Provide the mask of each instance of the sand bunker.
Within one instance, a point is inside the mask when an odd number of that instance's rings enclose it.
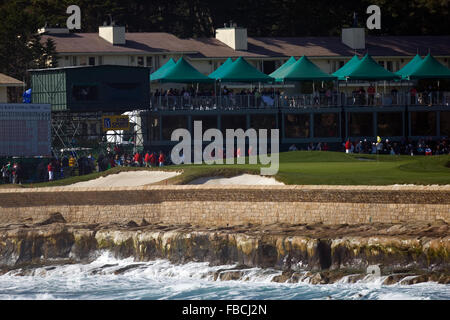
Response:
[[[158,182],[162,181],[181,174],[180,172],[149,171],[134,171],[132,172],[121,172],[117,174],[114,174],[88,181],[76,183],[68,186],[69,187],[125,187],[140,186]]]
[[[230,178],[226,178],[218,176],[219,177],[209,177],[199,178],[194,180],[189,183],[191,185],[201,185],[199,184],[208,185],[283,185],[285,184],[277,181],[273,178],[255,175],[245,174],[237,176]]]

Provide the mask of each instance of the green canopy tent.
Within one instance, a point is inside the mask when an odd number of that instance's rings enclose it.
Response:
[[[440,100],[439,95],[440,95],[439,91],[440,83],[439,79],[450,79],[450,69],[449,69],[443,65],[432,56],[429,53],[422,61],[415,66],[413,70],[412,70],[406,75],[407,79],[411,80],[420,79],[434,79],[438,80],[437,83],[438,87],[437,98],[438,102]],[[434,96],[431,96],[432,101]]]
[[[320,81],[335,80],[336,77],[327,73],[323,71],[313,63],[305,56],[303,56],[290,66],[286,68],[279,73],[278,77],[284,81],[306,81],[310,80],[314,81],[316,80]]]
[[[370,56],[367,53],[360,61],[350,68],[342,72],[344,77],[349,80],[391,80],[398,79],[401,77],[387,70],[380,65]]]
[[[227,59],[227,60],[208,76],[208,77],[216,80],[216,79],[220,78],[220,75],[225,71],[233,64],[233,60],[230,58]]]
[[[345,76],[346,72],[356,65],[360,61],[359,57],[355,54],[346,64],[332,74],[338,78],[338,80],[346,80]]]
[[[261,72],[254,67],[241,57],[240,57],[228,67],[220,74],[216,75],[216,79],[222,82],[269,82],[273,80],[273,78]]]
[[[415,69],[415,67],[423,61],[419,54],[415,54],[417,55],[401,69],[396,72],[395,73],[400,76],[404,79],[407,78],[411,71]]]
[[[409,79],[450,79],[450,69],[449,69],[443,65],[433,57],[429,53],[426,57],[411,70],[409,72],[406,76]]]
[[[166,72],[175,65],[175,61],[171,58],[162,66],[157,70],[150,75],[150,80],[153,81],[159,80],[165,73]]]
[[[228,58],[225,62],[209,75],[208,77],[215,80],[214,87],[214,91],[216,95],[216,82],[219,77],[220,79],[220,75],[225,71],[233,64],[233,60],[230,58]]]
[[[178,60],[176,64],[166,71],[158,80],[165,83],[169,82],[174,83],[204,83],[213,82],[214,80],[204,75],[197,70],[182,57]]]
[[[269,75],[270,76],[275,79],[276,82],[281,82],[284,80],[280,78],[279,79],[279,75],[283,73],[282,72],[293,64],[297,61],[292,55],[289,60],[288,60],[276,70]]]

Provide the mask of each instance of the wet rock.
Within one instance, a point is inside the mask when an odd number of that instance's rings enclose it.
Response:
[[[363,279],[367,275],[363,274],[358,274],[354,275],[350,275],[347,277],[347,281],[345,282],[350,283],[355,283]]]
[[[282,283],[286,282],[291,279],[291,278],[294,273],[295,272],[289,271],[283,271],[281,275],[275,276],[272,278],[272,282],[275,282]]]
[[[231,271],[225,271],[220,273],[218,279],[222,281],[239,280],[244,277],[245,272],[243,271],[238,270],[235,270]]]
[[[411,276],[411,274],[392,274],[388,276],[387,276],[385,280],[384,280],[382,284],[385,285],[392,285],[397,283],[403,279],[408,276]]]
[[[138,268],[144,264],[132,264],[134,265],[130,265],[119,269],[114,272],[115,275],[119,275],[124,273],[130,270]]]
[[[441,275],[439,278],[438,283],[441,284],[450,284],[450,276],[448,275]]]
[[[310,278],[310,283],[313,284],[325,284],[329,283],[329,279],[321,273],[317,273]]]
[[[426,275],[418,275],[420,276],[410,277],[409,277],[400,281],[399,282],[400,285],[411,285],[415,284],[429,281],[429,277]]]
[[[51,224],[56,223],[66,223],[66,221],[62,215],[61,213],[57,212],[55,213],[50,214],[49,218],[41,222],[36,223],[35,226],[42,226]]]

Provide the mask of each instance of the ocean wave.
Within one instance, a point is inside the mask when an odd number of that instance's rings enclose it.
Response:
[[[191,262],[177,266],[166,260],[157,260],[146,262],[137,262],[132,259],[116,259],[110,252],[99,252],[97,259],[88,264],[73,264],[14,270],[0,276],[0,299],[27,299],[31,300],[80,299],[162,299],[205,300],[218,299],[235,300],[272,299],[276,300],[343,299],[411,300],[416,299],[450,299],[450,286],[433,283],[422,283],[414,285],[403,285],[399,284],[387,286],[382,284],[386,277],[376,277],[369,275],[354,283],[348,282],[350,275],[333,284],[321,285],[310,285],[307,279],[298,283],[281,283],[271,282],[274,277],[281,274],[279,270],[255,268],[243,268],[237,265],[210,266],[208,262]]]

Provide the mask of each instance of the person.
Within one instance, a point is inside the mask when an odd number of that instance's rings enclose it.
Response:
[[[414,105],[416,104],[416,100],[417,90],[415,87],[412,87],[410,90],[410,94],[411,104]]]
[[[142,161],[142,160],[141,156],[139,152],[136,152],[134,156],[134,162],[135,166],[139,166],[140,168]]]
[[[52,162],[50,161],[47,167],[48,173],[49,181],[53,181],[54,177],[54,168]]]
[[[295,144],[293,144],[289,147],[289,151],[297,151],[297,148]]]
[[[351,152],[352,143],[351,143],[350,139],[348,139],[345,144],[345,149],[347,154]]]
[[[329,87],[326,91],[325,96],[326,94],[326,97],[327,105],[331,105],[332,99],[332,92],[330,88]]]
[[[164,166],[164,163],[165,159],[164,155],[162,151],[160,151],[159,160],[159,165],[160,167]]]
[[[374,105],[374,101],[375,89],[372,84],[368,87],[367,93],[368,91],[368,104],[370,105]]]
[[[328,151],[329,150],[329,146],[328,146],[327,142],[324,142],[322,149],[322,151]]]
[[[150,159],[151,157],[149,152],[147,150],[147,152],[144,158],[145,163],[145,167],[151,167],[151,163]]]
[[[2,168],[1,170],[3,181],[6,185],[7,184],[9,183],[9,166],[8,168],[9,163],[7,164],[5,164]]]
[[[151,166],[156,166],[156,156],[155,152],[152,152],[150,155],[150,162]]]
[[[397,95],[398,91],[395,87],[391,90],[392,99],[392,103],[395,104],[399,103],[398,102],[397,99]]]
[[[427,145],[425,149],[425,154],[426,156],[430,156],[432,155],[432,151],[430,147]]]
[[[364,105],[365,103],[365,91],[363,87],[361,86],[359,90],[358,91],[358,95],[359,103],[360,105]]]

